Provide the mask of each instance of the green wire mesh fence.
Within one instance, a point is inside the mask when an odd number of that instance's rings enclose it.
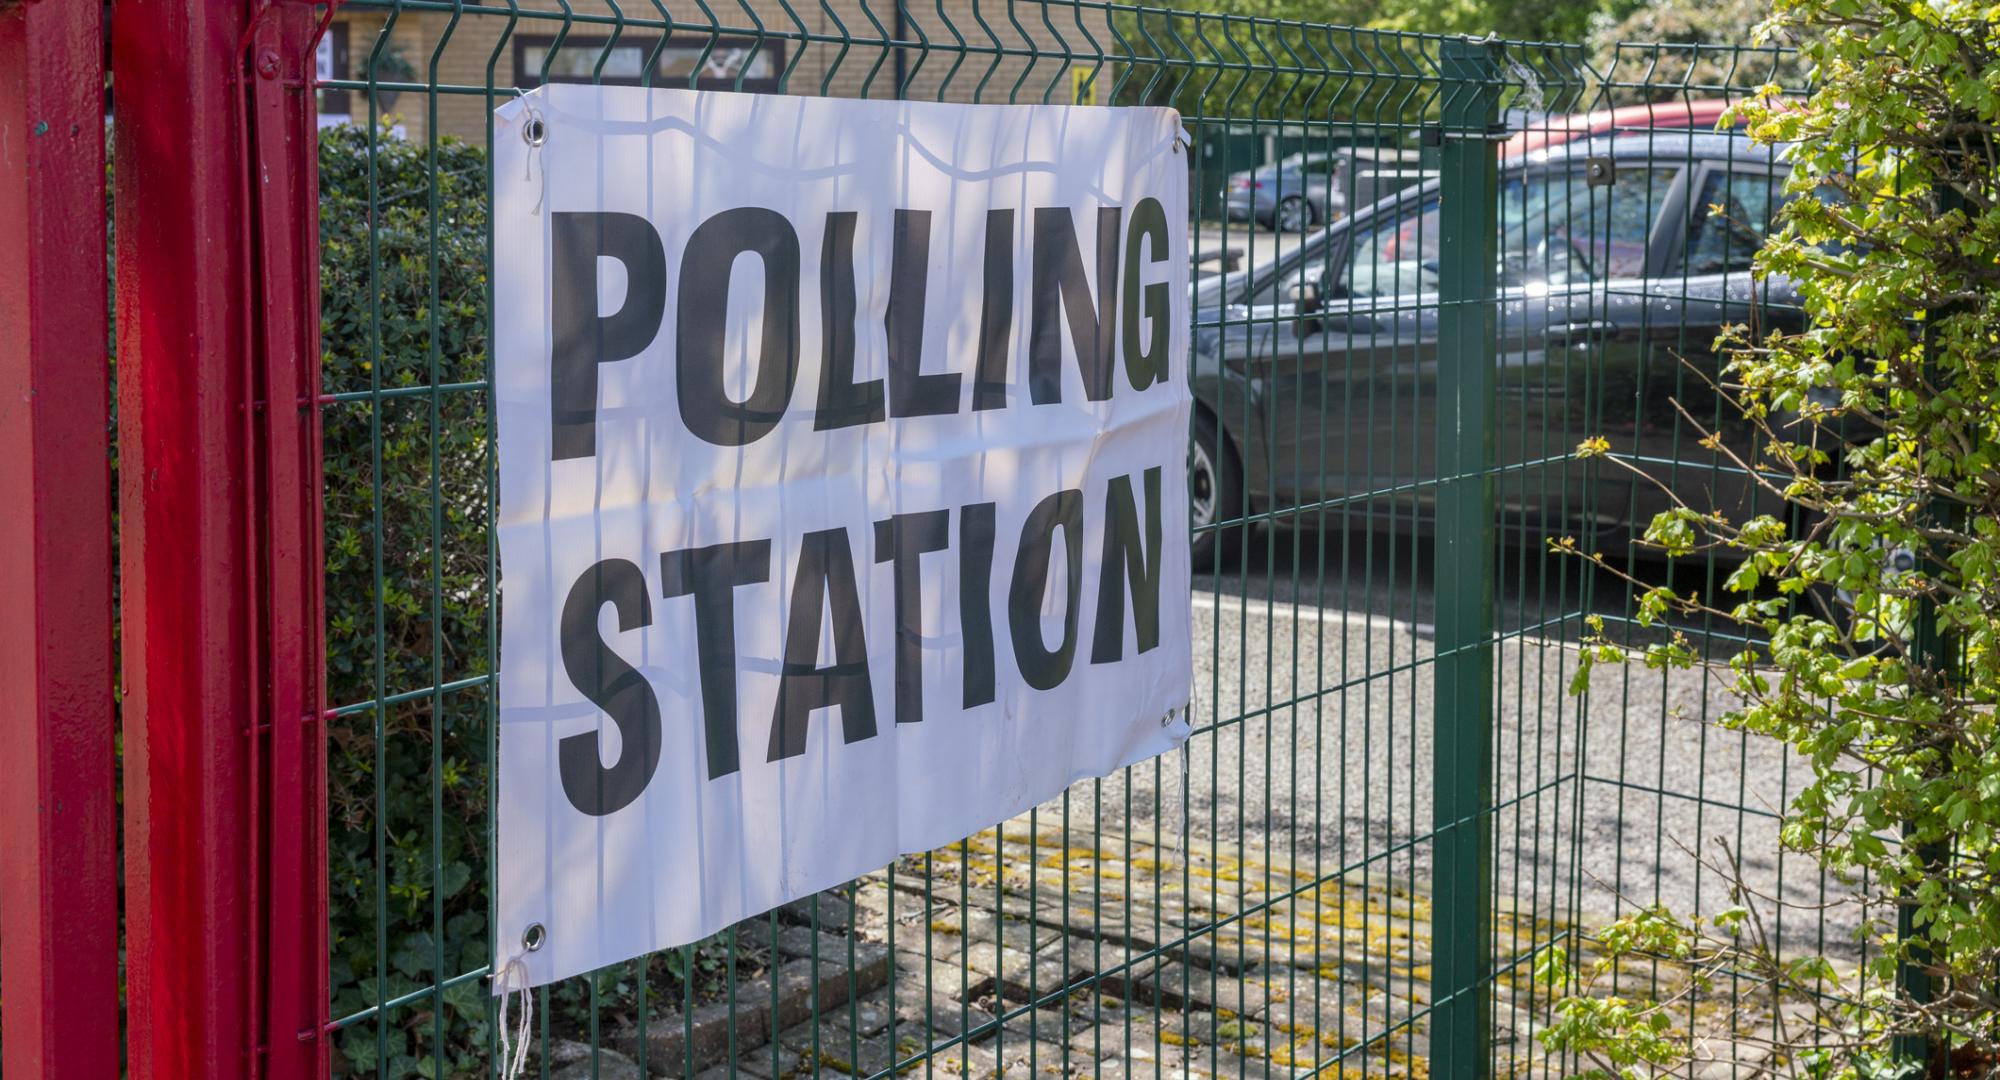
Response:
[[[495,490],[488,351],[491,109],[550,80],[987,103],[1155,104],[1178,108],[1189,131],[1196,414],[1189,448],[1197,575],[1195,734],[1184,751],[1075,788],[1031,814],[743,924],[713,939],[537,990],[531,1076],[656,1076],[1463,1076],[1574,1072],[1532,1037],[1575,981],[1532,978],[1558,948],[1587,957],[1592,929],[1643,904],[1711,912],[1729,898],[1701,844],[1722,836],[1749,884],[1808,902],[1838,889],[1782,862],[1773,825],[1797,763],[1705,724],[1720,702],[1693,677],[1606,669],[1570,694],[1583,634],[1642,641],[1630,581],[1671,572],[1630,545],[1663,497],[1618,464],[1641,466],[1690,499],[1754,500],[1743,470],[1701,441],[1728,424],[1709,343],[1723,324],[1797,325],[1789,292],[1748,272],[1783,196],[1783,156],[1716,129],[1719,102],[1800,78],[1780,50],[1628,45],[1606,59],[1572,45],[1478,42],[1086,0],[665,4],[348,2],[331,15],[320,76],[329,674],[333,1019],[337,1075],[482,1075],[498,1069],[496,1013],[488,989],[497,555],[489,527]],[[1728,986],[1689,998],[1689,1024],[1732,1031],[1756,1004]],[[1821,917],[1776,928],[1785,948],[1837,951],[1845,929]],[[1618,970],[1616,993],[1672,986],[1674,971]],[[1713,559],[1670,571],[1714,585],[1730,567]],[[1577,458],[1577,444],[1602,438],[1610,457]],[[1710,626],[1690,626],[1692,641],[1730,647]]]

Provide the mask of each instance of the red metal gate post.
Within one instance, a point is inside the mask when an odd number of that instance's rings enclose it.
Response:
[[[101,6],[93,2],[0,5],[0,498],[0,829],[0,996],[0,1075],[24,1078],[110,1077],[118,1075],[118,934],[112,619],[112,564],[104,188],[104,92]]]
[[[314,46],[322,28],[312,3],[290,0],[260,9],[250,35],[252,176],[257,228],[253,276],[261,317],[253,391],[270,405],[264,413],[261,515],[263,526],[268,739],[262,745],[268,804],[266,837],[265,1034],[269,1076],[320,1080],[328,1074],[326,1019],[330,1008],[325,773],[323,480],[321,439],[317,119],[313,88]]]
[[[323,772],[315,117],[311,87],[312,5],[299,0],[119,0],[113,21],[124,640],[130,1065],[134,1078],[324,1077],[327,946]]]

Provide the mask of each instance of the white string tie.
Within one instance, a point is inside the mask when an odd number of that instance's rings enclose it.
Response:
[[[518,1080],[525,1068],[530,1047],[534,1001],[527,966],[521,958],[516,957],[509,960],[500,972],[489,977],[497,981],[501,990],[498,1023],[500,1053],[499,1058],[503,1080]],[[518,1027],[510,1042],[509,1001],[518,990],[522,1003]]]
[[[536,178],[536,165],[547,137],[547,124],[532,97],[523,97],[523,138],[529,148],[525,165],[524,182],[533,182]],[[546,199],[547,171],[545,166],[541,172],[541,183],[532,212],[536,216],[540,216]]]

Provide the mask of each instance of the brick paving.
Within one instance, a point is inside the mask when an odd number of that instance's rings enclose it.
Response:
[[[856,897],[854,935],[889,948],[898,990],[895,1042],[916,1048],[903,1061],[934,1047],[932,1059],[911,1061],[909,1069],[984,1076],[1256,1078],[1313,1074],[1423,1079],[1426,1069],[1431,904],[1402,883],[1291,864],[1265,853],[1215,844],[1060,829],[1017,819],[868,879]],[[1560,931],[1554,922],[1499,913],[1495,930],[1523,952]]]
[[[776,935],[765,918],[738,927],[751,944],[771,949],[774,968],[723,1003],[656,1019],[643,1042],[629,1030],[611,1048],[552,1072],[560,1080],[636,1078],[641,1054],[653,1076],[685,1076],[691,1061],[699,1080],[901,1075],[989,1080],[1188,1080],[1323,1076],[1361,1080],[1427,1080],[1432,904],[1405,881],[1292,864],[1265,852],[1217,844],[1065,830],[1020,818],[864,879],[852,893],[786,905]],[[1534,951],[1568,935],[1569,926],[1547,914],[1495,911],[1494,1073],[1522,1080],[1578,1071],[1547,1059],[1533,1033],[1547,1016],[1548,992],[1530,979]],[[1768,1014],[1705,1004],[1691,1019],[1706,1030],[1711,1055],[1737,1069],[1758,1056],[1727,1036],[1767,1023]],[[1628,988],[1664,975],[1649,969]]]

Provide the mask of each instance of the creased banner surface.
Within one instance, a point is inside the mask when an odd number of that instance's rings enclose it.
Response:
[[[944,845],[1187,738],[1191,672],[1186,476],[1188,311],[1187,160],[1171,110],[885,102],[553,84],[500,108],[494,131],[494,292],[502,579],[496,969],[520,959],[534,986],[698,938],[911,853]]]

